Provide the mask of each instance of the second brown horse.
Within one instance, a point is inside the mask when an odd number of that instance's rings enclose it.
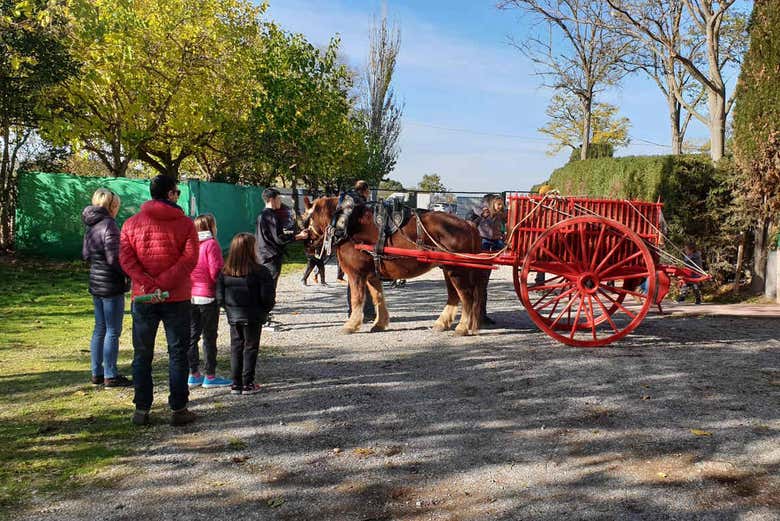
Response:
[[[394,256],[384,256],[379,264],[379,273],[371,254],[354,248],[356,244],[374,245],[380,236],[371,210],[368,206],[358,206],[351,216],[347,231],[348,238],[335,247],[339,263],[348,277],[351,294],[351,315],[343,327],[344,332],[353,333],[359,330],[363,322],[363,305],[367,289],[370,294],[376,310],[376,319],[371,328],[372,332],[387,330],[390,318],[383,293],[381,279],[411,279],[432,270],[437,265],[420,262],[413,258]],[[422,212],[412,216],[398,231],[387,238],[386,246],[411,249],[416,249],[420,247],[438,249],[437,243],[449,252],[475,253],[480,251],[480,237],[473,225],[446,212]],[[449,330],[457,318],[458,304],[462,304],[461,318],[455,329],[456,334],[463,335],[476,334],[479,330],[482,289],[487,280],[483,270],[451,266],[442,266],[447,292],[447,303],[432,327],[440,331]],[[334,197],[324,197],[307,204],[307,216],[310,239],[320,245],[337,209],[338,199]],[[418,240],[418,231],[421,227],[423,237]],[[423,225],[418,226],[418,217]]]

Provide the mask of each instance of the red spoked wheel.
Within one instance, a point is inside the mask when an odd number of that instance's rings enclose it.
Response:
[[[603,347],[627,335],[641,323],[651,306],[656,284],[655,261],[644,241],[628,227],[606,218],[595,216],[581,216],[562,221],[545,232],[529,249],[521,266],[516,261],[513,274],[515,289],[531,319],[549,336],[563,343],[578,347]],[[544,272],[545,282],[535,282],[535,277],[529,281],[532,272]],[[640,284],[646,277],[648,286],[645,292],[637,291]]]

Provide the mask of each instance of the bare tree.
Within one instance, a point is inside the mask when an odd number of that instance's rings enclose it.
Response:
[[[401,43],[400,29],[394,26],[389,26],[386,15],[383,15],[379,23],[375,22],[370,32],[369,41],[369,53],[362,104],[362,111],[366,125],[369,154],[367,170],[367,177],[378,183],[392,171],[396,163],[399,152],[398,141],[401,129],[401,117],[404,109],[398,102],[391,84]]]
[[[646,13],[646,19],[652,19],[657,31],[662,34],[669,45],[665,46],[641,33],[621,16],[617,16],[609,22],[610,28],[638,41],[635,53],[626,59],[632,71],[641,71],[652,79],[663,93],[668,109],[672,148],[672,154],[677,155],[683,153],[686,132],[691,119],[695,116],[701,120],[703,124],[708,125],[708,121],[698,112],[698,107],[705,95],[705,91],[692,78],[690,73],[675,56],[680,55],[694,63],[700,63],[703,56],[701,50],[703,42],[699,40],[690,41],[684,21],[685,9],[684,0],[638,0],[634,12],[641,10]],[[696,109],[687,111],[686,107]],[[684,99],[685,105],[679,101]]]
[[[664,76],[667,82],[667,89],[688,112],[708,126],[710,134],[710,154],[714,161],[720,160],[725,151],[726,119],[734,100],[733,95],[727,99],[725,69],[730,62],[737,62],[742,56],[746,42],[744,16],[728,11],[737,0],[606,0],[615,18],[622,22],[624,28],[656,55],[659,62],[667,71]],[[701,85],[707,100],[708,114],[703,114],[696,105],[685,99],[684,90],[679,88],[679,76],[673,73],[678,63]],[[696,54],[683,51],[682,34],[690,33],[692,40],[690,49],[702,53],[702,61],[696,60]]]
[[[520,9],[534,16],[538,22],[547,24],[549,30],[547,38],[530,36],[523,42],[511,42],[542,69],[538,73],[546,78],[546,86],[576,96],[582,107],[583,115],[581,159],[587,158],[591,137],[592,111],[596,94],[606,88],[617,83],[626,71],[620,66],[624,57],[631,54],[632,41],[596,22],[607,17],[608,12],[602,0],[503,0],[498,3],[498,9]],[[564,40],[554,42],[553,31]]]

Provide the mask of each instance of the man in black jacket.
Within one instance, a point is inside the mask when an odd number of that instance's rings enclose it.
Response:
[[[263,191],[262,196],[266,206],[257,218],[255,235],[257,244],[257,256],[260,264],[266,267],[274,280],[274,286],[278,286],[278,279],[280,275],[286,245],[296,240],[302,240],[308,237],[307,230],[297,233],[296,226],[292,211],[282,204],[280,192],[274,188],[268,188]],[[269,313],[268,321],[264,327],[273,331],[272,321]]]

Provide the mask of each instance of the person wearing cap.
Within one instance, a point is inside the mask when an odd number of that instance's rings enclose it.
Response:
[[[266,188],[261,195],[266,206],[257,218],[255,234],[258,260],[269,272],[274,280],[274,285],[276,289],[281,271],[286,245],[296,240],[302,240],[307,238],[308,234],[306,230],[296,234],[296,226],[292,210],[282,203],[280,191],[275,188]],[[271,325],[270,315],[265,327],[269,329]]]

